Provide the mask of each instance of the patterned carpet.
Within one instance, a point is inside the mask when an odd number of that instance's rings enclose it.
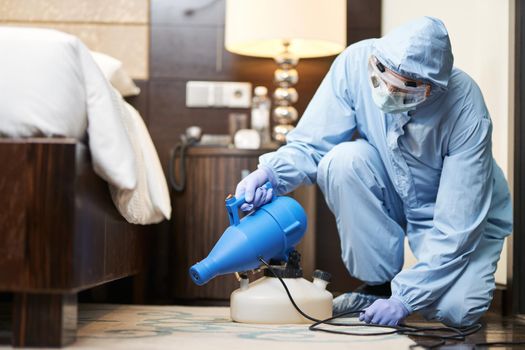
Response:
[[[243,349],[267,349],[274,347],[292,349],[387,349],[406,349],[413,342],[405,336],[360,337],[343,336],[309,331],[306,325],[254,325],[234,323],[229,318],[229,308],[223,307],[142,306],[88,305],[83,305],[80,314],[78,339],[73,348],[148,349]],[[364,328],[355,331],[370,331]]]
[[[228,307],[143,306],[95,304],[80,304],[77,341],[66,349],[168,349],[215,350],[219,349],[238,350],[299,349],[303,350],[362,349],[407,349],[413,342],[405,336],[356,337],[308,331],[307,325],[260,325],[235,323],[231,321]],[[371,330],[359,327],[352,330],[366,332]],[[10,349],[10,347],[0,347],[0,349]]]
[[[357,349],[384,349],[388,350],[407,349],[413,344],[412,340],[404,336],[358,337],[328,334],[308,331],[307,325],[253,325],[230,322],[229,309],[224,307],[145,306],[80,304],[78,332],[78,339],[69,349],[121,349],[125,350],[144,349],[188,349],[192,350],[209,349],[275,350],[280,349],[292,350]],[[525,319],[518,317],[503,317],[496,313],[488,313],[480,320],[483,326],[482,330],[467,337],[466,343],[459,343],[443,347],[449,349],[475,349],[473,344],[481,342],[525,341]],[[9,315],[11,310],[10,305],[0,303],[0,344],[9,344],[11,340]],[[415,314],[406,321],[411,325],[426,326],[438,326],[438,323],[425,321]],[[370,328],[356,327],[352,331],[371,332]],[[0,350],[12,349],[11,347],[0,345]]]

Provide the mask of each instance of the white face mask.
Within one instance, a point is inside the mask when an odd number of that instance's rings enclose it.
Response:
[[[391,94],[386,91],[380,87],[372,88],[372,98],[375,103],[383,112],[388,113],[402,113],[416,108],[414,104],[405,104],[404,102],[405,96],[399,93],[395,94]]]

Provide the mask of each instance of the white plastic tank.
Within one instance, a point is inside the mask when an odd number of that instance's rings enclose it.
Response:
[[[278,278],[265,276],[251,283],[246,279],[241,279],[241,287],[232,293],[230,301],[231,318],[234,322],[268,324],[283,324],[314,323],[301,315],[294,307],[288,297],[284,288]],[[317,319],[325,319],[332,316],[333,295],[325,289],[329,281],[329,274],[318,269],[314,273],[313,283],[303,278],[283,278],[293,298],[302,311],[308,315]]]

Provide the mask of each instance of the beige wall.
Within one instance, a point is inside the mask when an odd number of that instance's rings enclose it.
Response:
[[[391,29],[408,20],[423,15],[435,16],[443,20],[449,32],[456,66],[471,75],[481,88],[494,125],[493,134],[493,152],[496,160],[507,176],[512,173],[512,164],[508,164],[511,157],[511,143],[509,139],[509,123],[511,119],[511,76],[510,54],[511,50],[510,21],[510,0],[443,0],[439,1],[427,0],[382,0],[382,30],[385,34]],[[496,282],[501,283],[506,283],[506,263],[507,257],[505,246],[496,275]],[[414,263],[415,259],[410,254],[405,257],[407,265]]]
[[[28,26],[54,28],[78,36],[91,50],[103,52],[115,57],[123,62],[125,68],[134,79],[148,79],[149,33],[149,0],[0,0],[0,25]]]

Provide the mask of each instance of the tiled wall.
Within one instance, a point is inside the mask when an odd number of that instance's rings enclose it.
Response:
[[[28,26],[54,28],[78,36],[91,50],[103,52],[115,57],[123,62],[126,69],[134,79],[147,79],[149,75],[148,59],[149,55],[149,0],[0,0],[0,25]]]

